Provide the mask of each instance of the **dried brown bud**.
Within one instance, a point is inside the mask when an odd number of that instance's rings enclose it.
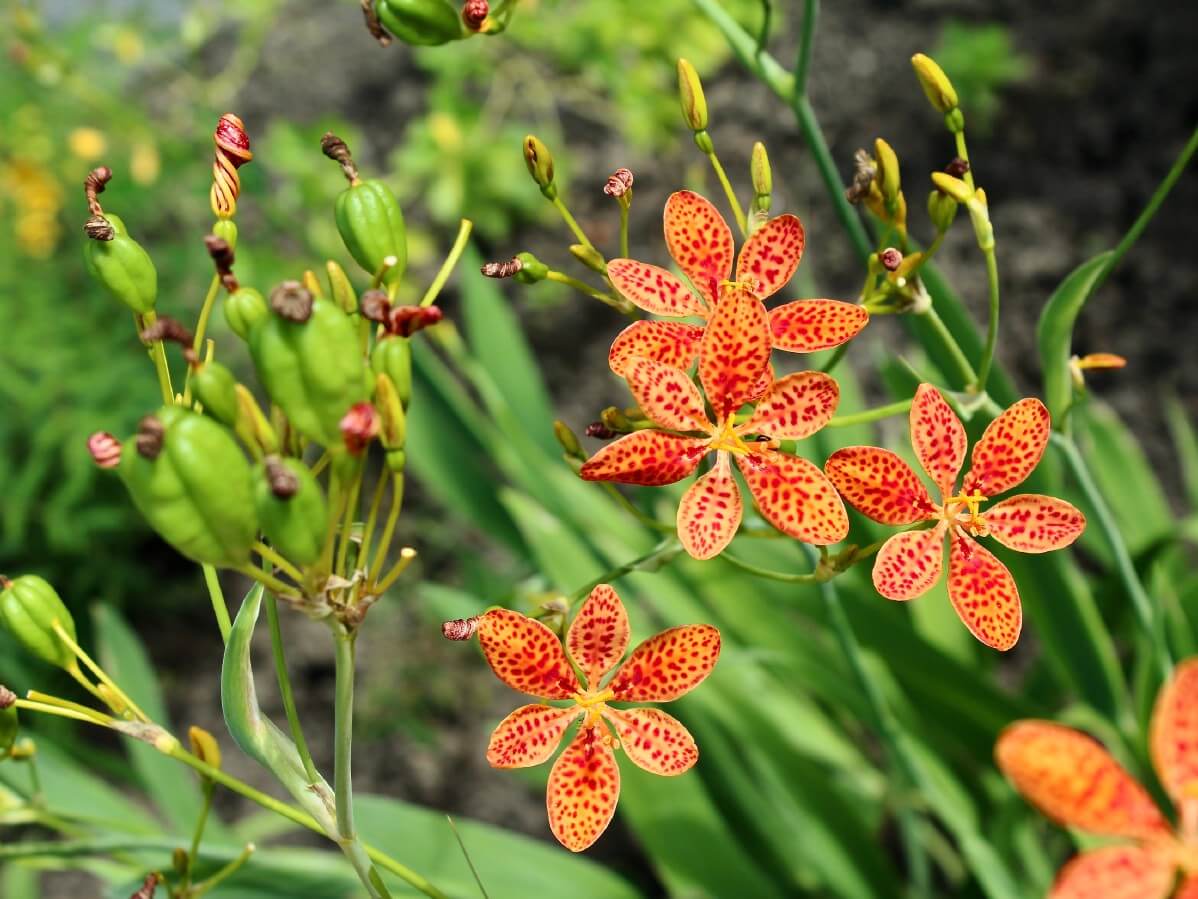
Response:
[[[505,278],[512,277],[521,271],[523,267],[522,263],[517,257],[510,260],[502,262],[489,262],[483,265],[480,270],[484,276],[492,278]]]
[[[147,875],[143,883],[130,897],[130,899],[152,899],[156,893],[158,885],[163,881],[162,875],[156,872]]]
[[[144,343],[152,343],[156,341],[167,341],[176,343],[190,351],[193,341],[193,335],[186,327],[172,317],[164,315],[156,319],[153,323],[142,330],[139,336]]]
[[[357,184],[359,180],[359,174],[349,149],[344,140],[331,132],[326,132],[321,139],[321,151],[329,158],[339,163],[346,178],[352,184]]]
[[[389,333],[404,337],[408,337],[420,330],[440,322],[444,316],[442,310],[436,306],[423,307],[419,306],[398,306],[390,309],[387,319],[387,329]]]
[[[0,684],[0,710],[5,710],[12,707],[18,699],[17,695],[4,686]]]
[[[346,448],[353,455],[360,455],[378,434],[380,429],[379,415],[370,403],[362,402],[353,405],[341,420],[339,425]]]
[[[295,495],[299,488],[299,482],[297,477],[287,466],[283,464],[280,458],[272,455],[266,458],[264,464],[268,484],[272,494],[279,499],[289,499]]]
[[[144,417],[140,420],[135,440],[136,451],[144,458],[151,460],[156,459],[162,450],[165,437],[165,427],[155,415],[151,414]]]
[[[891,247],[883,250],[878,254],[879,261],[886,270],[892,272],[897,270],[903,261],[903,254],[896,248]]]
[[[604,193],[613,198],[620,198],[629,192],[632,188],[634,180],[633,172],[626,168],[620,168],[610,175],[603,189]]]
[[[372,289],[363,293],[360,299],[359,306],[362,315],[369,320],[382,324],[386,324],[388,314],[392,308],[386,291],[378,289]]]
[[[299,281],[289,280],[280,284],[271,292],[269,300],[272,309],[282,317],[290,321],[301,323],[307,322],[311,316],[314,299],[312,293],[305,288]]]
[[[473,637],[477,631],[480,620],[479,615],[469,618],[452,620],[444,622],[442,626],[442,634],[446,639],[454,641],[464,641]]]
[[[232,269],[235,259],[235,255],[233,249],[225,239],[209,233],[204,239],[206,248],[214,263],[217,275],[220,277],[222,285],[231,293],[237,290],[240,286],[233,274]]]
[[[374,8],[374,0],[361,0],[361,5],[367,29],[372,36],[376,39],[381,46],[386,47],[392,42],[392,38],[383,27]]]
[[[87,445],[89,453],[98,467],[105,469],[114,469],[120,464],[122,448],[120,441],[110,433],[101,431],[93,434],[88,438]]]
[[[970,169],[970,165],[969,161],[961,157],[954,157],[944,169],[945,173],[957,178],[963,177]]]
[[[114,239],[115,235],[115,229],[107,219],[102,216],[93,215],[87,221],[83,227],[84,233],[89,239],[103,241],[110,241]]]
[[[490,6],[488,0],[466,0],[462,7],[461,16],[463,22],[468,29],[476,32],[480,30],[490,12]]]
[[[104,217],[103,210],[98,200],[98,195],[103,192],[107,183],[112,177],[112,170],[106,166],[100,166],[90,171],[86,177],[84,183],[85,196],[90,213],[90,217],[84,226],[84,232],[91,240],[110,241],[115,237],[115,230],[109,221]]]
[[[865,149],[858,149],[854,155],[855,170],[853,181],[845,192],[846,199],[851,203],[859,203],[867,197],[877,172],[876,165],[873,159]]]
[[[615,436],[615,432],[602,422],[597,421],[589,424],[586,428],[584,432],[587,437],[602,439],[609,439]]]

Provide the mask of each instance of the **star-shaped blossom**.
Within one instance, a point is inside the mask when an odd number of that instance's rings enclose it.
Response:
[[[541,622],[507,609],[492,609],[470,623],[477,631],[486,660],[499,678],[514,690],[547,700],[570,702],[563,707],[539,703],[524,705],[507,716],[493,732],[487,752],[488,763],[497,768],[522,768],[544,763],[555,753],[571,724],[581,721],[578,731],[552,766],[547,785],[547,810],[551,830],[562,845],[574,852],[585,850],[602,835],[614,815],[620,791],[620,774],[614,750],[622,749],[631,761],[648,772],[669,777],[683,774],[696,764],[699,749],[683,723],[656,708],[614,708],[611,703],[668,702],[683,696],[705,680],[718,660],[721,643],[719,630],[707,624],[673,627],[643,641],[617,669],[630,641],[629,619],[619,596],[609,585],[599,585],[589,594],[569,628],[564,649],[556,634]]]
[[[1085,529],[1083,513],[1063,500],[1033,493],[1008,498],[982,513],[981,504],[1023,482],[1040,462],[1052,427],[1048,410],[1037,398],[1026,398],[1009,407],[989,425],[973,449],[970,469],[959,492],[954,489],[967,452],[965,428],[936,388],[924,383],[916,392],[910,414],[910,437],[919,462],[942,494],[935,503],[914,471],[897,454],[877,447],[851,446],[835,452],[824,468],[848,504],[876,522],[899,526],[931,520],[933,527],[894,534],[880,549],[873,568],[873,584],[889,600],[910,600],[928,591],[941,578],[945,538],[950,543],[948,589],[955,611],[976,638],[995,649],[1007,650],[1016,644],[1023,620],[1018,589],[1007,567],[973,538],[990,536],[1012,550],[1040,554],[1071,545]]]
[[[769,380],[770,328],[766,310],[755,295],[737,284],[726,284],[701,338],[697,373],[714,417],[708,417],[702,394],[685,371],[660,361],[635,355],[626,363],[624,375],[642,411],[659,429],[636,430],[601,449],[580,468],[583,479],[656,486],[677,482],[692,473],[707,454],[716,453],[715,465],[686,491],[677,513],[678,537],[692,558],[707,559],[719,554],[734,537],[742,516],[742,499],[728,460],[734,458],[763,517],[781,531],[804,542],[825,545],[841,541],[848,533],[848,518],[837,492],[819,467],[801,457],[777,451],[778,440],[808,438],[829,422],[839,402],[839,386],[828,374],[807,371]],[[740,422],[736,414],[747,402],[757,401],[753,413]]]
[[[1175,830],[1146,791],[1099,742],[1078,730],[1048,721],[1024,720],[1011,725],[1000,736],[994,752],[999,766],[1018,792],[1055,821],[1082,831],[1130,841],[1084,852],[1071,859],[1059,872],[1048,899],[1198,899],[1198,658],[1180,665],[1158,695],[1150,731],[1151,756],[1158,779],[1177,810],[1179,823]]]
[[[713,315],[722,284],[732,277],[735,252],[732,233],[716,207],[700,195],[684,190],[670,195],[664,210],[665,238],[671,257],[698,292],[698,297],[683,281],[664,268],[630,259],[612,259],[606,270],[616,290],[646,312],[673,318],[698,317],[707,320]],[[869,321],[869,314],[861,305],[830,299],[803,299],[781,304],[768,312],[773,347],[804,354],[837,346],[855,337]],[[735,280],[763,301],[785,287],[798,267],[805,244],[805,231],[797,216],[785,214],[766,221],[749,236],[736,259]],[[689,368],[697,356],[704,326],[677,321],[650,320],[633,323],[617,336],[608,355],[613,372],[623,375],[631,357],[647,357],[681,368]]]

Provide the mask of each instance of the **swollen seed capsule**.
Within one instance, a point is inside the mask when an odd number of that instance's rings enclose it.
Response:
[[[328,522],[328,509],[324,491],[306,466],[300,460],[270,456],[255,471],[255,500],[262,530],[275,548],[286,558],[301,565],[310,565],[318,560],[323,550]]]
[[[74,653],[54,631],[53,624],[57,621],[72,640],[77,636],[73,618],[54,588],[42,578],[34,575],[26,575],[10,581],[2,580],[3,589],[0,593],[0,622],[25,649],[42,660],[65,670],[72,670],[77,664]]]
[[[259,292],[251,288],[241,287],[228,296],[224,302],[224,316],[231,330],[244,340],[248,340],[251,332],[257,323],[267,318],[269,311],[266,301]]]
[[[112,227],[113,235],[109,240],[88,239],[84,249],[85,260],[90,273],[115,297],[137,314],[142,315],[154,309],[157,293],[157,273],[149,254],[129,236],[121,218],[107,212],[104,217]]]
[[[238,420],[239,406],[236,390],[236,380],[230,369],[217,362],[211,361],[202,365],[192,373],[191,388],[202,405],[204,413],[229,427],[235,426]]]
[[[446,0],[375,0],[374,6],[375,14],[386,30],[403,42],[413,45],[434,46],[462,38],[465,34],[459,11]]]

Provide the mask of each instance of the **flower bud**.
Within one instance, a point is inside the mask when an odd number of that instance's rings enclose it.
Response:
[[[18,713],[15,704],[17,698],[15,694],[0,684],[0,761],[4,760],[11,754],[19,729]]]
[[[236,392],[236,379],[228,368],[214,360],[201,365],[192,372],[191,387],[194,394],[203,406],[203,412],[226,426],[234,427],[239,417],[239,404]]]
[[[371,353],[371,367],[377,375],[385,375],[395,388],[402,407],[406,410],[410,402],[412,377],[411,358],[411,347],[408,339],[400,336],[387,336],[378,342]]]
[[[881,251],[878,255],[879,261],[884,269],[888,271],[893,272],[897,270],[903,261],[903,254],[897,249],[892,246]]]
[[[461,16],[463,23],[469,31],[476,32],[481,31],[491,10],[488,0],[466,0],[461,9]]]
[[[323,288],[314,271],[310,270],[305,270],[302,279],[302,283],[305,289],[316,298],[324,297],[324,293]]]
[[[912,57],[911,62],[918,80],[930,103],[942,114],[947,114],[958,106],[958,96],[951,82],[941,68],[934,60],[922,53],[917,53]]]
[[[386,318],[386,326],[389,333],[404,337],[409,337],[421,330],[441,322],[443,318],[443,312],[439,306],[422,306],[406,305],[392,307],[388,310]]]
[[[258,291],[247,287],[241,287],[226,298],[224,302],[224,314],[226,322],[232,331],[244,340],[248,340],[250,333],[255,325],[269,316],[269,308],[266,301]]]
[[[931,176],[933,183],[939,191],[959,203],[969,204],[974,198],[974,193],[964,181],[942,172],[934,172]]]
[[[418,46],[437,46],[463,37],[463,26],[459,10],[446,0],[374,0],[373,5],[374,14],[387,31],[403,42]]]
[[[300,565],[311,565],[318,561],[323,551],[328,525],[328,505],[323,489],[308,467],[296,459],[268,456],[255,471],[255,503],[262,531],[278,551],[289,560]]]
[[[601,422],[609,429],[618,433],[629,433],[635,429],[632,423],[623,411],[614,406],[605,408],[601,413]]]
[[[619,168],[610,176],[605,184],[603,191],[606,195],[618,200],[631,193],[634,181],[633,173],[628,168]]]
[[[53,586],[37,575],[26,575],[10,581],[0,576],[0,622],[27,651],[48,663],[68,671],[75,669],[77,662],[74,652],[55,632],[53,625],[57,622],[73,641],[76,637],[75,622]]]
[[[374,403],[379,415],[379,438],[382,445],[387,451],[404,449],[406,441],[406,414],[396,386],[386,374],[380,372],[376,377]]]
[[[680,58],[677,65],[679,96],[683,118],[690,129],[695,132],[707,131],[708,123],[708,111],[703,88],[697,72],[691,63],[684,58]]]
[[[197,726],[192,725],[189,729],[188,734],[192,754],[214,768],[221,768],[221,752],[216,738],[209,732]]]
[[[358,298],[350,280],[342,267],[336,261],[330,260],[326,264],[326,269],[331,291],[332,300],[347,314],[352,314],[358,310]]]
[[[895,203],[901,190],[901,180],[898,159],[892,147],[883,138],[876,138],[875,143],[875,157],[877,164],[877,183],[887,203]]]
[[[930,219],[938,232],[944,232],[948,230],[956,216],[958,204],[952,197],[938,190],[934,190],[929,193],[927,210]]]
[[[603,257],[595,248],[582,244],[572,244],[569,248],[572,255],[584,265],[593,270],[601,274],[606,271],[606,263]]]
[[[88,438],[87,444],[89,453],[97,466],[104,469],[113,469],[119,466],[122,449],[121,442],[110,433],[101,431],[93,434]]]
[[[950,133],[957,134],[964,130],[965,124],[963,113],[959,108],[954,108],[945,115],[945,124]]]
[[[253,395],[246,386],[239,383],[234,386],[238,403],[237,434],[248,446],[256,447],[261,454],[277,453],[279,444],[276,432],[261,410]]]
[[[759,141],[754,144],[751,157],[750,170],[752,183],[754,188],[755,196],[753,207],[756,211],[768,212],[771,204],[772,184],[772,172],[765,145]]]
[[[340,429],[345,446],[351,455],[359,455],[365,451],[371,441],[378,435],[380,427],[378,414],[372,405],[367,402],[354,403],[340,420]]]
[[[554,430],[555,436],[567,456],[582,458],[586,457],[577,437],[569,427],[562,420],[554,420]]]
[[[532,254],[528,252],[520,252],[515,258],[520,264],[520,269],[515,276],[518,281],[529,284],[544,280],[548,277],[549,268]]]
[[[557,193],[554,184],[554,162],[551,152],[540,139],[533,135],[527,135],[524,140],[523,147],[523,153],[528,171],[543,193],[551,199]]]

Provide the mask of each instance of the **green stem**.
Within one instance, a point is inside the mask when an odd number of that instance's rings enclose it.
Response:
[[[470,220],[462,219],[456,239],[436,276],[424,294],[419,305],[426,308],[434,302],[447,281],[466,247],[473,225]]]
[[[235,569],[241,573],[257,581],[281,599],[288,601],[293,601],[299,598],[296,590],[280,580],[262,571],[250,563]]]
[[[197,357],[201,356],[204,340],[211,314],[222,284],[220,276],[215,274],[211,283],[202,305],[196,327],[192,348]],[[184,389],[184,404],[189,404],[191,399],[190,388],[191,369],[189,365],[186,377]]]
[[[194,864],[197,857],[211,809],[214,790],[214,784],[205,778],[202,787],[203,800],[194,830],[187,858],[185,871],[183,876],[185,884],[190,884]]]
[[[907,399],[860,412],[833,418],[824,426],[830,428],[851,426],[874,421],[905,413],[910,410],[913,400]]]
[[[719,558],[740,569],[752,575],[782,583],[803,584],[817,583],[818,579],[815,573],[807,573],[797,574],[782,572],[761,567],[739,559],[724,551]]]
[[[620,211],[620,240],[621,256],[625,258],[629,258],[629,221],[630,203],[619,201]]]
[[[362,567],[368,564],[371,550],[383,499],[389,479],[385,473],[380,473],[377,478],[368,512],[367,520],[363,530],[361,546],[359,554],[359,566]]]
[[[302,572],[279,553],[261,540],[255,542],[253,549],[262,559],[279,569],[298,583],[303,583],[304,578]]]
[[[1167,679],[1173,671],[1173,661],[1164,631],[1159,625],[1155,609],[1141,581],[1115,518],[1092,475],[1084,458],[1074,440],[1055,431],[1049,440],[1061,452],[1070,471],[1090,504],[1098,527],[1112,551],[1117,572],[1132,603],[1133,610],[1141,629],[1151,644],[1162,676]]]
[[[155,368],[164,405],[169,405],[173,403],[175,398],[164,343],[160,340],[154,342],[146,349]],[[156,316],[154,312],[150,311],[141,316],[134,315],[135,325],[140,338],[140,333],[147,327],[156,321]]]
[[[849,342],[845,342],[836,348],[832,356],[824,366],[819,370],[826,374],[832,372],[845,357],[847,353]]]
[[[202,883],[197,885],[188,895],[193,899],[197,899],[214,889],[238,871],[249,859],[255,851],[255,846],[252,842],[245,846],[240,854]]]
[[[266,593],[265,602],[269,626],[274,664],[281,697],[291,736],[301,760],[309,784],[316,784],[320,779],[310,754],[309,748],[300,722],[286,660],[277,604],[274,594]]]
[[[747,238],[747,219],[729,179],[713,148],[706,155],[724,191],[742,236]]]
[[[401,550],[400,557],[385,576],[373,587],[373,592],[381,595],[385,593],[403,573],[416,557],[416,550],[410,547],[406,547]]]
[[[671,535],[663,540],[655,547],[647,553],[612,569],[571,594],[567,601],[570,607],[585,597],[597,586],[614,580],[638,570],[656,570],[677,556],[683,550],[676,536]]]
[[[205,582],[222,640],[227,643],[232,624],[227,606],[215,567],[204,562],[202,569]]]
[[[957,156],[968,163],[969,158],[964,131],[960,130],[954,134]],[[968,167],[965,172],[962,179],[973,192],[975,185],[972,167]]]
[[[355,634],[341,629],[334,631],[335,647],[335,754],[334,785],[337,825],[340,838],[349,842],[357,839],[353,808],[351,766],[355,663]]]
[[[968,385],[976,382],[976,376],[972,366],[960,346],[934,308],[929,305],[926,311],[920,314],[928,321],[937,337],[950,354],[964,384]]]
[[[995,354],[998,334],[1000,305],[999,280],[995,248],[991,246],[983,250],[987,273],[988,295],[988,321],[987,334],[981,360],[978,367],[975,389],[977,393],[984,393]]]
[[[581,244],[593,250],[597,250],[580,226],[566,205],[559,193],[555,193],[551,200],[552,204],[556,208],[571,231]]]
[[[552,281],[567,285],[584,294],[598,300],[627,315],[634,315],[633,308],[627,301],[598,290],[580,280],[561,272],[554,270],[549,270],[546,279]]]
[[[793,93],[797,96],[805,96],[808,77],[813,53],[812,52],[819,10],[819,0],[804,0],[803,9],[803,18],[794,72],[794,82],[792,88]]]
[[[405,481],[403,473],[397,472],[392,474],[392,499],[390,508],[374,560],[370,567],[367,583],[371,584],[376,582],[389,552],[403,502]]]
[[[43,799],[43,795],[41,779],[37,763],[36,752],[25,759],[28,766],[30,781],[31,796],[30,803],[35,806],[40,805]]]
[[[347,554],[351,541],[353,526],[358,508],[361,488],[364,472],[364,467],[360,467],[352,483],[343,516],[334,569],[337,574],[344,577],[346,573]]]

